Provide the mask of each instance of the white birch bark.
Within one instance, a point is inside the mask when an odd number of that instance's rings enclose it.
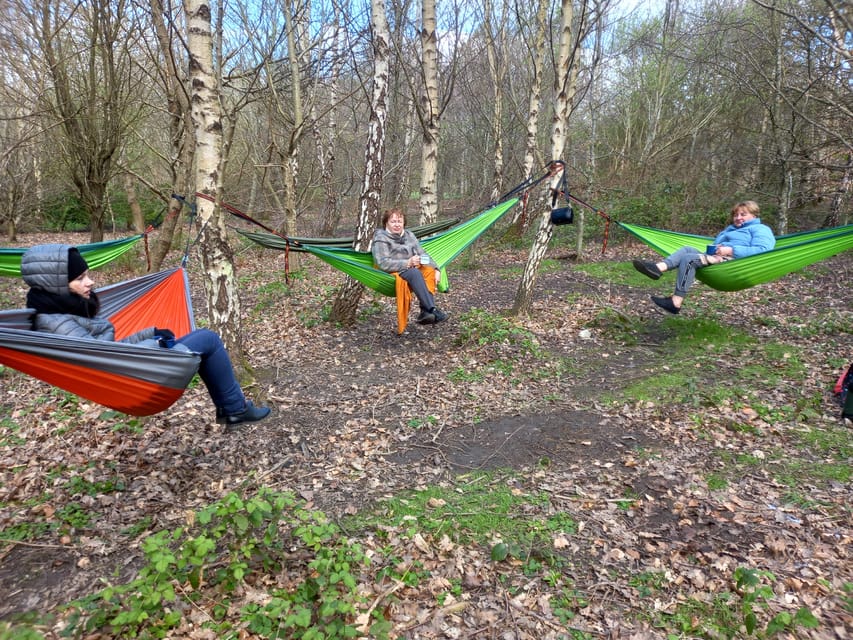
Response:
[[[537,167],[537,154],[538,146],[537,141],[541,103],[543,70],[545,65],[547,52],[546,43],[547,19],[550,0],[539,0],[535,28],[535,37],[532,49],[532,73],[526,130],[524,165],[524,178],[530,178]],[[513,212],[511,226],[519,236],[523,234],[529,223],[529,219],[522,219],[523,207],[516,207]],[[538,165],[543,164],[539,158]]]
[[[213,38],[211,6],[204,0],[185,0],[184,7],[187,18],[188,37],[187,42],[190,61],[191,113],[195,133],[196,155],[195,190],[213,198],[215,203],[203,198],[197,198],[197,213],[202,232],[200,252],[205,275],[204,284],[211,328],[219,333],[236,363],[243,359],[239,338],[240,310],[236,278],[231,251],[227,242],[225,222],[218,201],[221,196],[222,124],[219,90],[213,58]]]
[[[555,89],[554,112],[552,120],[551,143],[551,159],[561,159],[564,150],[571,103],[575,88],[574,84],[576,76],[570,65],[573,40],[572,27],[573,9],[571,0],[561,0],[562,13],[560,32],[560,45],[555,74]],[[512,311],[513,316],[529,313],[532,303],[533,293],[540,264],[546,253],[553,233],[553,226],[550,221],[551,209],[545,209],[542,214],[536,237],[532,245],[519,286]],[[558,174],[551,179],[550,186],[552,190],[557,187],[562,176]]]
[[[390,35],[384,0],[371,0],[372,14],[371,20],[374,61],[373,82],[368,137],[365,155],[365,167],[354,246],[358,250],[365,251],[369,249],[378,216],[384,177],[384,161],[388,103]],[[359,301],[365,287],[348,275],[333,304],[330,319],[346,326],[354,323]]]
[[[421,174],[419,208],[419,225],[436,221],[438,212],[438,188],[437,184],[438,158],[439,120],[440,115],[438,83],[438,56],[436,34],[436,0],[422,0],[422,20],[421,41],[424,84],[421,100],[422,104],[421,112],[423,120],[423,142],[421,158]]]

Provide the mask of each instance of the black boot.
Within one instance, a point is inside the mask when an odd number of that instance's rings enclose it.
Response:
[[[656,263],[637,259],[631,262],[636,270],[650,278],[656,280],[660,278],[662,274]]]
[[[651,296],[652,301],[659,307],[670,313],[674,314],[678,314],[680,311],[680,307],[676,307],[673,302],[671,297]]]
[[[436,321],[436,316],[431,312],[422,310],[417,318],[417,322],[421,324],[434,324]]]
[[[267,417],[271,411],[269,407],[258,407],[254,405],[252,401],[247,401],[245,409],[240,412],[232,414],[225,414],[223,410],[217,408],[217,422],[221,424],[226,424],[232,426],[247,422],[254,422],[259,421]]]

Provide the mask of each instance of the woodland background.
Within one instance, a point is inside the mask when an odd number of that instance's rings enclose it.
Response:
[[[700,231],[719,229],[732,202],[745,196],[757,200],[777,233],[846,222],[853,157],[852,9],[839,0],[644,3],[636,7],[615,1],[465,2],[230,2],[93,0],[87,3],[3,0],[0,30],[0,146],[0,213],[10,245],[20,230],[89,230],[94,241],[107,230],[143,230],[148,222],[162,223],[154,242],[155,269],[170,249],[183,201],[199,191],[213,199],[196,202],[209,320],[239,355],[239,298],[222,199],[288,235],[355,235],[358,248],[367,248],[379,211],[402,203],[419,223],[474,212],[557,159],[565,161],[569,190],[622,220]],[[551,234],[546,188],[517,226],[540,224],[512,309],[528,312],[537,271]],[[349,281],[333,305],[332,319],[351,325],[362,290]],[[602,220],[578,207],[576,222],[578,254],[586,237],[600,233]]]
[[[195,241],[190,269],[196,313],[256,369],[250,393],[275,407],[272,418],[235,433],[215,424],[204,389],[194,385],[170,411],[141,421],[117,415],[10,370],[2,370],[0,486],[0,638],[113,637],[348,637],[355,625],[364,636],[420,638],[850,638],[851,618],[850,431],[829,391],[851,350],[850,252],[736,296],[696,287],[680,317],[661,319],[647,299],[671,286],[633,273],[628,260],[648,250],[617,236],[602,255],[603,219],[577,205],[575,225],[555,233],[548,220],[556,181],[532,193],[527,217],[506,222],[497,245],[464,254],[445,298],[452,320],[395,336],[391,301],[369,296],[337,272],[295,254],[289,281],[279,254],[240,241],[218,201],[228,202],[286,235],[353,235],[363,249],[383,208],[402,204],[413,222],[468,216],[559,158],[572,193],[621,220],[713,233],[735,200],[753,198],[777,233],[848,222],[853,143],[850,4],[839,0],[664,3],[576,2],[317,3],[0,0],[0,213],[9,245],[99,240],[159,225],[150,238],[154,266],[178,261],[186,239]],[[144,262],[138,254],[97,273],[104,282],[138,275]],[[2,306],[20,306],[26,290],[18,279],[3,280]],[[197,208],[187,236],[184,198]],[[400,369],[413,352],[422,355],[421,367]]]

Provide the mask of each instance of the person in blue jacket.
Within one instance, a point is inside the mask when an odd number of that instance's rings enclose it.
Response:
[[[771,229],[760,221],[759,215],[760,207],[755,201],[748,200],[736,203],[731,210],[731,223],[717,235],[713,244],[708,247],[709,251],[704,253],[692,247],[682,247],[659,262],[634,260],[633,265],[639,272],[655,280],[668,270],[677,269],[674,295],[669,297],[651,296],[652,301],[659,307],[670,313],[678,314],[688,291],[694,282],[696,270],[709,265],[757,254],[773,249],[775,245],[775,238]]]

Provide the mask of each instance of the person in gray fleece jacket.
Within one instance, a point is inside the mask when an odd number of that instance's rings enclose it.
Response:
[[[434,298],[425,281],[419,266],[433,266],[437,285],[440,278],[440,271],[435,263],[422,247],[415,234],[405,228],[405,213],[401,208],[386,210],[382,217],[382,228],[375,230],[372,247],[372,254],[377,267],[383,271],[391,273],[398,273],[401,278],[407,282],[412,292],[418,299],[420,311],[417,321],[422,324],[432,324],[445,321],[448,317],[446,313],[436,307]]]
[[[63,335],[111,341],[115,341],[115,328],[107,318],[99,315],[100,305],[87,264],[77,248],[63,244],[46,244],[32,247],[25,252],[22,258],[21,271],[24,281],[30,288],[27,294],[27,306],[35,310],[33,330]],[[135,344],[154,339],[167,348],[177,344],[201,356],[199,373],[217,410],[217,422],[230,425],[261,420],[270,414],[270,408],[257,406],[246,398],[235,376],[230,358],[218,334],[207,329],[197,329],[177,339],[172,331],[166,328],[149,327],[124,338],[121,342]]]

